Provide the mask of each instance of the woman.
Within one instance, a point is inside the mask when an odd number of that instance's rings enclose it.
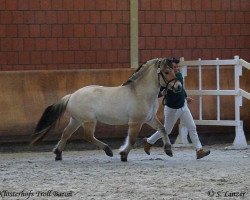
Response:
[[[202,146],[197,133],[195,124],[191,113],[186,103],[190,103],[194,100],[187,96],[184,87],[180,92],[176,93],[170,90],[166,91],[162,88],[161,93],[160,91],[159,97],[164,96],[163,103],[164,101],[164,114],[165,118],[164,120],[164,124],[167,134],[170,134],[175,124],[178,119],[182,120],[183,124],[187,127],[191,141],[196,149],[196,156],[198,160],[210,154],[210,151],[203,150]],[[149,156],[150,152],[150,149],[155,142],[162,137],[160,132],[156,131],[151,137],[143,139],[144,150]],[[183,78],[180,72],[178,64],[180,62],[178,59],[172,58],[173,69],[175,73],[178,80],[183,84]]]

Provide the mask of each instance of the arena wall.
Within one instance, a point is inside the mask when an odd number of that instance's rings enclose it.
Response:
[[[0,75],[1,93],[0,100],[1,122],[0,133],[1,141],[26,141],[33,130],[42,110],[47,106],[66,94],[88,84],[96,84],[113,86],[121,84],[131,74],[130,49],[130,0],[44,0],[0,0]],[[155,57],[183,57],[187,60],[206,59],[230,59],[237,55],[249,62],[250,58],[250,1],[245,0],[138,0],[139,5],[138,11],[139,64]],[[97,131],[98,137],[122,137],[125,133],[125,127],[113,128],[99,124]],[[250,132],[249,124],[250,116],[246,111],[250,108],[249,101],[243,100],[242,115],[245,131]],[[233,117],[234,99],[222,99],[226,114],[222,114],[225,119]],[[214,112],[215,99],[205,98],[207,108],[204,112],[209,119],[214,117]],[[191,69],[186,80],[187,89],[197,86],[195,69]],[[247,82],[250,76],[248,71],[244,69],[240,87],[250,92]],[[213,72],[208,70],[211,76],[206,76],[203,84],[213,87]],[[192,112],[196,118],[198,112],[195,103],[191,106]],[[231,87],[228,79],[223,82],[224,87]],[[158,113],[162,120],[162,108]],[[232,74],[226,69],[225,76]],[[55,135],[63,129],[59,128]],[[148,134],[147,130],[141,134]]]
[[[43,112],[46,107],[54,103],[67,94],[71,93],[84,86],[96,84],[107,86],[115,86],[120,85],[128,79],[133,70],[128,68],[128,69],[74,70],[45,70],[0,72],[0,83],[1,87],[0,106],[1,113],[0,118],[0,142],[18,142],[29,141],[37,123]],[[110,126],[102,124],[98,124],[96,134],[97,138],[123,138],[126,136],[127,126]],[[223,106],[221,109],[221,119],[234,119],[234,97],[228,96],[220,99]],[[205,105],[203,109],[203,119],[216,119],[216,97],[204,97]],[[226,67],[221,69],[221,74],[225,76],[221,81],[221,89],[233,89],[233,74],[232,67]],[[198,89],[198,74],[196,68],[189,68],[186,80],[186,89]],[[241,112],[241,118],[244,122],[244,129],[246,133],[250,132],[249,116],[250,102],[244,100]],[[69,116],[66,112],[64,117],[60,122],[56,129],[50,135],[46,140],[52,140],[59,139],[61,132],[68,122]],[[204,75],[208,77],[205,89],[215,89],[216,85],[215,78],[215,71],[209,68],[204,70]],[[234,131],[233,127],[224,129],[216,129],[216,127],[200,127],[200,132],[220,132],[225,133]],[[244,71],[241,80],[241,87],[247,91],[250,91],[250,88],[247,82],[250,72]],[[195,119],[198,118],[198,99],[196,95],[193,104],[189,105]],[[145,125],[140,134],[141,136],[150,135],[154,131]],[[158,116],[163,122],[163,111],[160,98],[159,98],[160,108],[158,112]],[[73,139],[82,139],[83,130],[81,129],[74,135]],[[176,128],[173,132],[177,133]]]
[[[250,25],[250,1],[246,0],[171,0],[167,1],[161,0],[140,0],[139,23],[139,37],[140,61],[146,60],[152,57],[170,56],[181,57],[185,57],[185,60],[197,60],[198,58],[207,59],[231,59],[234,55],[238,55],[245,60],[249,61],[250,57]]]
[[[129,69],[117,69],[110,70],[106,69],[102,70],[59,70],[27,71],[1,72],[0,75],[1,94],[0,101],[0,108],[1,112],[0,119],[0,142],[25,141],[29,141],[38,121],[46,107],[56,102],[66,95],[72,93],[83,86],[90,85],[116,86],[122,84],[130,75],[132,70],[128,68]],[[114,127],[110,129],[104,126],[98,126],[97,131],[102,133],[97,134],[98,137],[121,137],[121,134],[119,135],[118,127]],[[61,121],[49,139],[58,138],[69,119],[69,115],[65,112],[65,116]],[[106,135],[101,132],[108,132]]]
[[[0,0],[0,70],[4,71],[15,70],[73,69],[130,68],[130,0],[119,0],[71,0]],[[170,56],[183,57],[187,60],[201,59],[228,59],[237,54],[246,61],[250,61],[250,1],[245,0],[138,0],[139,6],[138,17],[139,27],[139,64],[154,57],[166,57]]]

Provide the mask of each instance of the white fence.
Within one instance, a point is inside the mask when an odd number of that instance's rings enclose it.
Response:
[[[240,77],[242,74],[242,67],[244,67],[250,71],[250,63],[247,62],[239,58],[239,56],[235,56],[234,59],[228,60],[221,60],[217,59],[215,60],[201,60],[201,59],[194,61],[184,61],[183,57],[180,63],[182,67],[182,73],[184,77],[187,76],[187,67],[190,66],[197,67],[199,75],[199,83],[198,90],[185,90],[190,95],[195,95],[199,96],[199,119],[194,120],[196,125],[204,125],[209,126],[207,125],[226,126],[235,126],[235,138],[231,149],[243,149],[247,148],[247,144],[245,136],[243,129],[243,121],[240,120],[240,108],[242,105],[242,97],[246,98],[250,101],[250,93],[245,91],[240,88]],[[220,96],[224,96],[226,95],[231,95],[235,96],[235,119],[229,120],[220,120],[220,108],[221,107],[220,100]],[[202,99],[203,95],[213,95],[217,96],[217,120],[203,120],[202,113],[203,106]],[[235,84],[234,90],[220,90],[220,66],[224,65],[229,66],[229,65],[233,66],[234,72],[234,86]],[[216,68],[216,90],[202,90],[202,66],[211,66]],[[189,143],[187,139],[188,131],[181,121],[179,127],[179,134],[175,144],[189,145]]]

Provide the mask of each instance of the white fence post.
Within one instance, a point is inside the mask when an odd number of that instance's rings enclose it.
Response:
[[[218,92],[220,89],[220,74],[219,65],[216,65],[216,75],[217,86],[216,88]],[[220,97],[221,96],[217,95],[217,120],[220,120]],[[219,58],[216,58],[216,60],[219,60]]]
[[[247,148],[247,144],[245,136],[243,129],[243,123],[240,119],[240,108],[242,105],[242,97],[240,94],[240,78],[239,78],[242,74],[242,67],[240,64],[239,60],[239,56],[235,56],[234,58],[236,62],[236,65],[234,66],[235,80],[235,91],[236,91],[238,95],[236,96],[235,97],[235,120],[237,124],[235,127],[235,138],[232,146],[231,149],[243,149]]]
[[[198,67],[199,78],[198,76],[199,82],[199,89],[198,89],[200,93],[202,90],[202,69],[200,64]],[[202,101],[202,95],[199,95],[199,120],[202,120],[202,108],[203,110],[202,106],[203,108]],[[201,61],[201,58],[197,59],[200,61]]]

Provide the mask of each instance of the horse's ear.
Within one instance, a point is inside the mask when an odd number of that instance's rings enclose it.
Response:
[[[167,65],[171,68],[173,68],[173,64],[172,60],[167,59]]]

